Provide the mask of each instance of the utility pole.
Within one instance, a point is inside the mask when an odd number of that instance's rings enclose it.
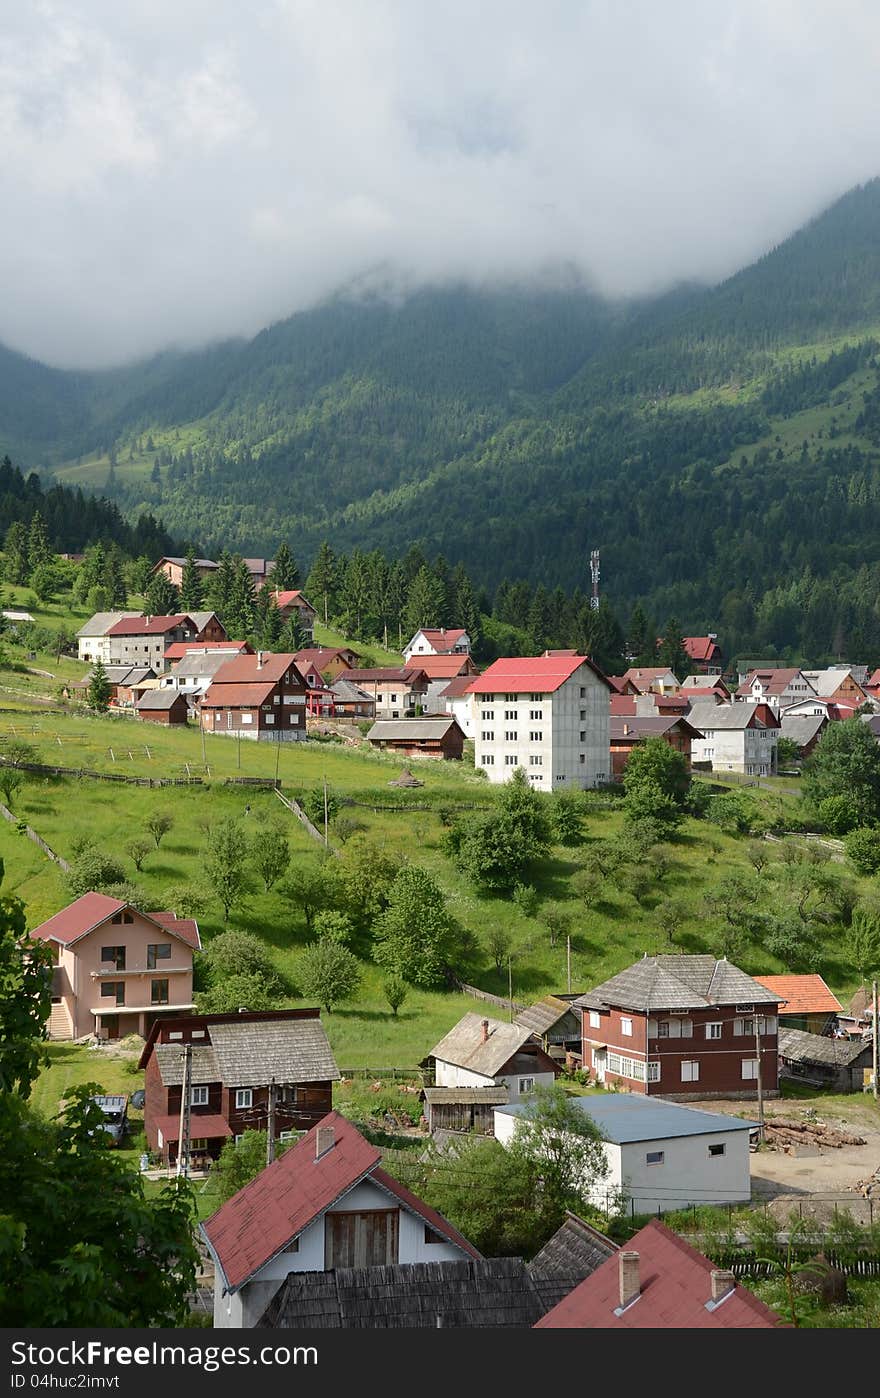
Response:
[[[509,953],[508,960],[509,1008],[509,1019],[512,1024],[514,1018],[513,1009],[512,984],[512,959]]]
[[[206,755],[205,732],[204,728],[202,725],[202,719],[200,714],[199,723],[201,739],[201,743],[203,758],[203,765],[207,767]]]
[[[572,988],[571,965],[571,937],[569,933],[566,938],[567,977],[567,992],[571,995]]]
[[[183,1072],[176,1174],[185,1178],[189,1176],[191,1130],[190,1132],[191,1102],[192,1055],[192,1044],[186,1044],[183,1050]]]
[[[240,732],[236,733],[237,745],[237,766],[240,770],[241,765],[240,756]]]
[[[279,766],[281,744],[280,733],[276,742],[276,749],[275,772],[274,774],[276,783],[278,782]]]
[[[759,1125],[758,1136],[759,1143],[763,1142],[765,1137],[764,1126],[763,1098],[762,1085],[762,1069],[761,1046],[759,1028],[759,1016],[755,1011],[754,1018],[757,1070],[757,1096],[758,1118]]]
[[[329,840],[328,827],[329,823],[328,808],[328,798],[326,776],[323,777],[323,794],[324,816],[324,833],[325,847],[329,845]]]
[[[267,1146],[266,1162],[269,1166],[275,1159],[275,1080],[273,1075],[268,1090]]]
[[[877,1091],[880,1087],[880,1083],[877,1080],[877,1040],[880,1036],[877,1033],[877,981],[874,980],[870,989],[870,996],[872,999],[874,1011],[873,1018],[873,1027],[872,1031],[874,1038],[873,1058],[874,1062],[874,1103],[877,1099]]]

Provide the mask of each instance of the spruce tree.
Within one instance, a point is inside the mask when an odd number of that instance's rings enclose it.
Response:
[[[277,548],[273,567],[269,580],[269,585],[273,590],[282,591],[299,588],[300,570],[287,544],[283,541]]]
[[[30,572],[28,550],[28,533],[23,523],[16,521],[10,525],[5,538],[4,553],[5,557],[4,566],[5,577],[11,583],[20,585],[26,583]]]
[[[158,571],[152,578],[145,594],[145,610],[147,615],[156,616],[169,616],[176,615],[179,610],[179,599],[178,590],[163,571]]]
[[[220,555],[217,568],[212,574],[208,588],[209,603],[229,631],[229,620],[235,585],[235,566],[231,556],[225,548]]]
[[[266,603],[261,607],[260,628],[260,636],[262,647],[274,651],[278,646],[284,627],[283,619],[274,597],[266,588],[260,591],[268,593]]]
[[[419,572],[410,586],[405,612],[404,627],[410,638],[420,629],[439,626],[446,599],[443,584],[426,564]]]
[[[241,639],[253,635],[256,615],[256,591],[253,577],[244,559],[238,556],[235,561],[233,583],[229,606],[229,623],[235,636]]]
[[[328,541],[322,543],[312,566],[306,585],[305,592],[314,606],[320,599],[324,625],[328,624],[330,605],[334,597],[338,581],[337,561]]]
[[[101,712],[105,712],[109,706],[112,688],[102,661],[98,659],[94,664],[87,692],[87,700],[90,707]]]
[[[114,547],[109,556],[105,573],[105,585],[110,598],[110,604],[113,608],[126,609],[128,597],[124,570],[122,560],[118,550]]]
[[[681,626],[677,618],[671,617],[667,622],[664,632],[664,636],[659,648],[658,660],[661,665],[668,666],[680,681],[688,674],[691,662],[684,647]]]
[[[179,601],[182,608],[187,612],[203,610],[204,605],[204,583],[196,564],[196,556],[194,550],[190,549],[187,553],[182,573]]]
[[[470,577],[462,565],[458,565],[453,574],[454,596],[454,606],[452,620],[453,626],[465,628],[473,650],[479,638],[479,613]]]
[[[40,511],[36,511],[32,516],[28,533],[28,540],[27,549],[29,573],[32,575],[36,568],[51,562],[53,558],[53,551],[50,544],[45,522]]]

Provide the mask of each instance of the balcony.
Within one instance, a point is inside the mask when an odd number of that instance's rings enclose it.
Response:
[[[123,970],[109,969],[97,971],[93,970],[89,973],[92,980],[115,980],[123,978],[148,975],[160,979],[174,975],[191,974],[192,966],[168,966],[162,965],[155,967],[133,967]]]

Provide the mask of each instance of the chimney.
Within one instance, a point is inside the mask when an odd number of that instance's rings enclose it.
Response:
[[[258,650],[257,655],[257,662],[256,669],[259,670],[262,668],[263,660],[263,654],[262,650]]]
[[[735,1279],[733,1273],[728,1270],[713,1270],[711,1274],[711,1300],[716,1304],[726,1296],[735,1287]]]
[[[488,1019],[483,1019],[481,1023],[481,1042],[484,1043],[488,1040],[489,1034],[489,1023]]]
[[[335,1143],[335,1129],[333,1125],[328,1126],[318,1126],[316,1133],[316,1145],[315,1160],[317,1161],[333,1147]]]
[[[625,736],[629,735],[630,730],[628,724],[624,722],[623,729],[623,735]]]
[[[622,1250],[619,1254],[619,1297],[621,1310],[640,1295],[640,1254],[636,1251]]]

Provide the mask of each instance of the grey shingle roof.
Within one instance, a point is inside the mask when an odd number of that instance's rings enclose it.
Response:
[[[229,650],[211,652],[207,651],[184,655],[180,661],[174,666],[173,672],[177,677],[190,676],[194,677],[213,676],[232,657]]]
[[[176,689],[155,689],[146,691],[136,705],[138,711],[146,710],[155,711],[169,710],[184,697]]]
[[[745,729],[754,721],[758,727],[768,726],[756,718],[756,705],[749,703],[715,704],[711,702],[699,702],[692,705],[688,717],[690,722],[703,733],[707,731]]]
[[[306,1083],[312,1081],[338,1080],[340,1075],[322,1024],[318,1019],[212,1024],[209,1029],[223,1084],[240,1087],[267,1085],[274,1076],[278,1083]]]
[[[390,720],[382,720],[375,722],[367,735],[368,740],[411,740],[416,741],[441,739],[452,726],[458,727],[456,719],[451,717],[405,720],[398,721]]]
[[[848,1067],[867,1049],[871,1048],[871,1039],[837,1039],[793,1029],[780,1028],[778,1035],[778,1049],[780,1057],[799,1063],[819,1063],[835,1067]]]
[[[106,635],[110,628],[122,619],[140,616],[140,613],[132,611],[114,611],[110,612],[99,612],[93,615],[76,633],[78,637],[98,637]]]
[[[257,1328],[309,1329],[314,1328],[530,1328],[548,1309],[523,1260],[516,1258],[460,1260],[289,1274],[258,1323]]]
[[[779,1003],[780,998],[725,959],[717,960],[709,955],[660,955],[644,958],[580,997],[575,1003],[581,1007],[599,1009],[612,1005],[645,1011],[704,1008],[712,1005],[735,1004]]]
[[[792,740],[800,746],[804,746],[811,741],[819,730],[826,726],[827,720],[825,714],[803,715],[790,715],[783,713],[781,720],[781,737]]]
[[[551,995],[528,1007],[517,1014],[514,1022],[529,1029],[531,1034],[544,1035],[567,1014],[573,1010],[569,1002],[558,999]]]
[[[329,686],[333,693],[343,701],[352,702],[365,702],[374,703],[374,697],[359,686],[348,680],[341,679],[336,681]]]
[[[618,1246],[575,1214],[568,1212],[563,1224],[531,1261],[528,1269],[534,1282],[555,1282],[558,1293],[555,1297],[548,1292],[544,1299],[550,1308],[618,1250]]]
[[[488,1017],[475,1013],[467,1013],[458,1023],[430,1052],[434,1058],[488,1077],[494,1077],[509,1059],[531,1036],[531,1032],[526,1026],[489,1019],[488,1038],[483,1043],[481,1022]]]
[[[480,1104],[494,1106],[506,1105],[508,1099],[508,1087],[487,1087],[483,1088],[467,1087],[448,1088],[435,1086],[424,1088],[425,1099],[431,1106],[448,1105],[475,1105]]]
[[[181,1085],[183,1080],[184,1055],[180,1044],[157,1044],[153,1050],[158,1064],[163,1085],[167,1087]],[[194,1045],[192,1055],[191,1082],[195,1084],[213,1083],[221,1080],[220,1068],[213,1048],[208,1045]]]

